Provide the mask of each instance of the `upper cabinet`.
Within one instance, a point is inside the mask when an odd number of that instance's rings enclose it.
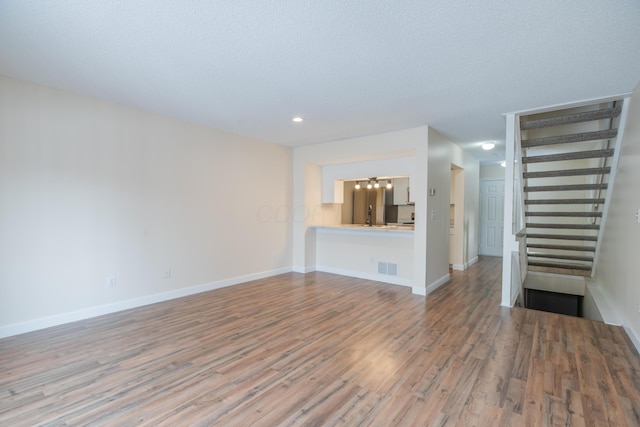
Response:
[[[393,178],[393,205],[406,205],[415,204],[410,190],[409,177],[404,177],[400,178]]]

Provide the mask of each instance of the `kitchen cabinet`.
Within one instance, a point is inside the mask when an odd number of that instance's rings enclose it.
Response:
[[[393,178],[393,205],[408,205],[413,203],[410,192],[409,177],[405,177],[401,178]]]

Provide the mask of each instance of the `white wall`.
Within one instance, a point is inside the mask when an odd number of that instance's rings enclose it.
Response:
[[[412,233],[388,231],[370,231],[343,229],[317,228],[316,235],[318,248],[323,248],[317,252],[317,270],[395,284],[408,286],[412,286],[414,270],[414,242]],[[397,275],[378,274],[378,262],[397,264]]]
[[[450,202],[453,212],[450,211],[449,219],[454,221],[452,227],[450,223],[450,235],[449,262],[452,266],[454,270],[464,270],[464,191],[464,170],[452,167],[451,171],[450,188]]]
[[[478,253],[479,193],[479,162],[467,154],[463,150],[434,129],[429,128],[428,165],[428,188],[436,188],[436,195],[427,197],[428,222],[427,231],[428,235],[427,246],[427,280],[430,284],[439,282],[449,275],[449,223],[451,163],[464,169],[465,176],[464,183],[464,240],[465,250],[464,265],[476,262]]]
[[[35,85],[0,76],[0,336],[20,332],[242,280],[290,270],[292,257],[291,245],[292,154],[290,149]],[[107,276],[116,275],[117,287],[107,288]],[[162,278],[166,268],[171,268],[171,278]]]
[[[478,261],[480,209],[480,164],[476,159],[465,153],[464,154],[464,186],[465,190],[464,195],[464,250],[464,261],[466,267]],[[456,145],[456,149],[461,150]]]
[[[613,309],[621,319],[626,329],[635,341],[636,346],[640,348],[640,288],[639,284],[640,270],[638,255],[640,251],[640,225],[636,220],[636,214],[640,208],[640,193],[638,186],[640,179],[640,85],[638,85],[632,94],[624,135],[620,160],[602,240],[602,244],[596,269],[597,273],[596,280],[609,300]]]
[[[505,179],[505,168],[499,165],[491,165],[493,164],[486,165],[482,164],[484,165],[480,165],[480,179],[486,179],[490,178]]]

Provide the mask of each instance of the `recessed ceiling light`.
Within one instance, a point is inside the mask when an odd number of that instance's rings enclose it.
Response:
[[[297,116],[293,118],[292,121],[298,123],[303,122],[304,119],[301,117]]]
[[[487,142],[489,143],[483,143],[482,145],[482,149],[485,150],[492,150],[495,146],[495,144],[493,143]]]

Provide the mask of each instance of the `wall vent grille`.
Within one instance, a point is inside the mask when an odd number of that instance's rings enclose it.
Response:
[[[382,274],[386,275],[397,276],[398,269],[398,265],[396,263],[384,262],[378,262],[378,274]]]

